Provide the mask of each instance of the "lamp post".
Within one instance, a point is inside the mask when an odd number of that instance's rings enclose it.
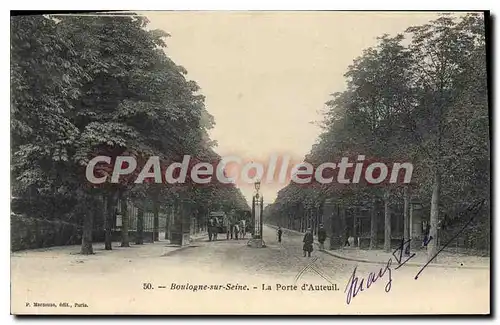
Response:
[[[260,203],[260,196],[259,192],[260,188],[260,180],[257,180],[254,185],[256,191],[255,198],[254,203],[255,201],[255,207],[254,211],[255,215],[255,228],[256,238],[260,239],[262,243],[262,219]]]
[[[253,238],[249,241],[248,245],[258,247],[265,247],[265,243],[263,240],[263,220],[262,216],[263,210],[263,196],[259,193],[260,187],[260,180],[257,180],[254,184],[256,192],[252,199],[252,205],[253,203],[252,209],[253,213],[254,231]]]

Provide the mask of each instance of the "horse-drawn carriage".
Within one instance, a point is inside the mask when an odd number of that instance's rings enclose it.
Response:
[[[210,212],[209,216],[208,225],[212,228],[212,232],[215,233],[226,233],[229,225],[229,219],[225,212],[221,211],[216,211],[218,212]]]
[[[217,237],[219,233],[226,233],[228,224],[227,216],[224,211],[220,211],[216,212],[210,212],[208,217],[207,224],[208,232],[210,241],[215,240],[217,240]]]

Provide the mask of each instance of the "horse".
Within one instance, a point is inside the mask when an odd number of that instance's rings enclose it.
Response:
[[[236,240],[238,240],[238,237],[241,232],[240,228],[239,223],[236,223],[234,226],[234,235]]]
[[[246,232],[246,222],[245,220],[241,220],[240,223],[240,236],[243,240],[245,238]]]

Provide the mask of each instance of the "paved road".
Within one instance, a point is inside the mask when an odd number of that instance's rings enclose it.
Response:
[[[322,253],[316,250],[312,253],[312,257],[303,257],[302,244],[302,237],[295,235],[284,235],[282,243],[278,243],[275,230],[264,225],[264,240],[267,247],[263,248],[254,248],[247,245],[248,239],[232,240],[220,239],[214,242],[203,241],[193,243],[196,247],[170,253],[166,256],[174,263],[188,263],[194,267],[205,267],[211,272],[230,271],[235,274],[239,274],[276,277],[283,280],[293,280],[302,269],[312,261],[328,275],[332,276],[341,272],[352,272],[354,263],[337,259],[327,254]],[[319,276],[312,271],[304,274],[304,276]]]
[[[395,270],[396,264],[384,272],[383,266],[341,260],[315,250],[312,258],[304,258],[302,254],[302,236],[291,234],[284,236],[282,244],[278,243],[273,229],[264,227],[264,238],[268,247],[262,249],[247,247],[247,240],[220,240],[216,242],[200,241],[195,246],[163,255],[161,243],[139,247],[119,248],[111,252],[101,252],[93,256],[84,257],[70,254],[64,248],[43,253],[29,252],[11,258],[12,308],[17,312],[60,313],[151,313],[155,314],[176,313],[251,313],[346,314],[437,313],[485,313],[489,311],[489,270],[425,269],[417,281],[413,278],[420,269],[404,266]],[[26,302],[87,303],[88,308],[40,308],[26,307]],[[359,287],[363,278],[363,290],[347,304],[345,288],[355,269]],[[297,274],[312,262],[323,276],[309,269],[297,280]],[[206,285],[225,288],[219,290],[196,290],[190,285]],[[300,291],[303,284],[321,286],[321,291]],[[298,284],[298,290],[286,291],[281,289]],[[171,289],[185,284],[189,290]],[[337,285],[336,291],[330,282]],[[384,291],[390,285],[390,292]],[[148,283],[154,288],[149,290]],[[373,282],[368,289],[368,282]]]

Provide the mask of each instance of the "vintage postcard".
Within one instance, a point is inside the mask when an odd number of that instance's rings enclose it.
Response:
[[[120,12],[11,14],[11,313],[15,315],[75,314],[94,315],[295,315],[490,314],[491,181],[489,87],[489,12],[237,11],[128,11]]]

